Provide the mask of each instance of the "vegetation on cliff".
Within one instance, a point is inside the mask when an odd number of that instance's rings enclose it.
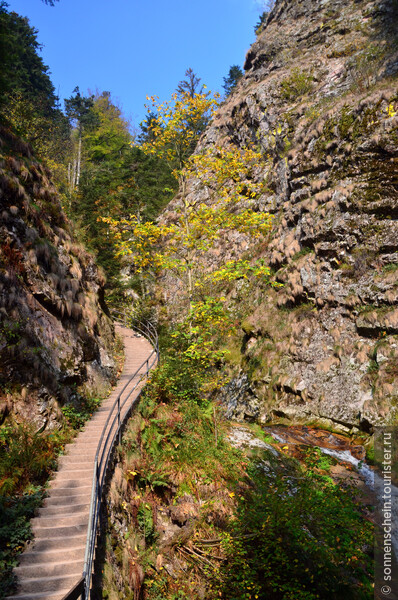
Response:
[[[229,426],[222,417],[219,406],[209,399],[209,381],[217,379],[217,370],[186,353],[190,343],[180,331],[163,336],[161,365],[152,376],[123,440],[108,497],[108,526],[104,571],[97,584],[102,586],[102,597],[114,600],[122,595],[128,598],[144,597],[149,600],[209,598],[242,599],[270,598],[290,600],[340,597],[367,600],[373,596],[372,581],[373,525],[363,518],[363,508],[351,498],[359,496],[347,483],[343,488],[332,481],[328,472],[331,462],[309,449],[302,464],[279,453],[270,445],[260,442],[260,448],[244,450],[233,448],[228,438]]]

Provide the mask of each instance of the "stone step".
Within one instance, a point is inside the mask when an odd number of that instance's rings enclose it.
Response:
[[[84,560],[86,539],[84,537],[84,542],[79,545],[73,546],[67,549],[63,548],[59,549],[37,551],[33,550],[26,552],[19,557],[20,566],[25,565],[38,565],[64,562],[64,565],[70,561]]]
[[[80,447],[84,447],[88,443],[94,443],[99,441],[101,434],[103,430],[103,427],[96,427],[88,431],[78,435],[76,438],[76,445]]]
[[[85,512],[64,516],[60,515],[49,515],[43,514],[31,520],[32,527],[35,532],[39,529],[43,529],[63,527],[73,525],[77,525],[88,524],[89,511],[83,511]]]
[[[6,597],[5,600],[62,600],[70,590],[72,588],[68,587],[68,588],[61,589],[56,592],[50,591],[51,592],[46,592],[30,593],[26,594],[22,593],[22,594],[18,593],[15,595]]]
[[[85,548],[86,541],[86,537],[87,531],[86,530],[64,538],[56,537],[43,537],[35,539],[33,544],[32,552],[40,552],[56,550],[68,550],[71,548],[75,548],[80,546]]]
[[[43,540],[55,540],[66,541],[71,538],[81,535],[86,535],[88,526],[88,515],[87,517],[87,522],[74,525],[69,525],[54,527],[32,526],[32,529],[35,536],[37,543],[40,539]],[[35,546],[36,549],[36,543]]]
[[[63,482],[61,481],[68,480],[76,481],[76,485],[72,485],[72,487],[77,487],[77,484],[81,484],[85,481],[92,479],[93,475],[93,468],[89,469],[79,469],[71,471],[58,471],[56,479],[52,480],[52,484],[57,486]]]
[[[63,556],[58,556],[59,562],[52,561],[52,562],[47,561],[42,563],[20,565],[14,569],[18,577],[18,578],[37,579],[44,577],[52,577],[59,576],[62,572],[62,575],[72,575],[78,572],[83,573],[84,563],[84,554],[80,559],[70,560],[72,559],[66,560]]]
[[[53,515],[67,516],[87,512],[89,512],[90,503],[88,502],[79,504],[75,501],[71,502],[70,500],[62,504],[52,504],[44,506],[38,510],[38,516],[44,518]]]
[[[89,464],[93,465],[95,457],[95,450],[89,452],[86,450],[82,449],[82,451],[78,453],[72,454],[68,454],[62,455],[59,460],[59,465],[70,464]]]
[[[78,445],[77,442],[73,444],[67,444],[65,447],[65,453],[69,454],[71,450],[78,450],[76,451],[80,452],[83,450],[87,450],[91,452],[94,449],[98,446],[98,441],[100,440],[93,440],[89,442],[82,440],[84,441],[79,441]]]
[[[99,428],[103,428],[105,425],[107,421],[108,417],[102,417],[99,419],[94,419],[87,424],[84,429],[79,432],[78,436],[82,436],[88,432],[93,430],[94,429]],[[108,411],[108,415],[110,413],[109,412],[110,408]]]
[[[79,462],[72,460],[76,457],[63,457],[62,461],[59,464],[58,472],[62,472],[66,470],[72,471],[89,470],[93,471],[94,464],[94,460],[82,460]]]
[[[67,453],[66,456],[71,457],[80,457],[83,455],[88,454],[89,456],[93,456],[93,460],[94,459],[98,446],[99,439],[95,442],[90,444],[84,445],[77,445],[67,449]]]
[[[18,582],[17,593],[20,594],[36,594],[46,592],[59,592],[59,590],[70,589],[78,582],[82,575],[83,574],[79,570],[74,573],[62,576],[44,577],[40,579],[34,578],[23,578]]]
[[[92,487],[92,481],[89,482],[84,482],[77,485],[76,486],[66,487],[60,485],[56,487],[51,487],[49,490],[49,495],[44,501],[45,505],[49,500],[59,498],[63,498],[67,499],[70,497],[90,495]]]

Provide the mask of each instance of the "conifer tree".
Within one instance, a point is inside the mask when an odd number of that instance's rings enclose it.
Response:
[[[224,82],[223,87],[225,91],[225,95],[228,96],[236,86],[238,82],[241,78],[243,76],[243,72],[239,65],[232,65],[229,70],[228,76],[223,78]]]
[[[37,39],[37,31],[29,25],[28,20],[14,12],[9,12],[5,1],[0,0],[0,118],[3,123],[32,145],[38,157],[44,160],[56,175],[57,182],[62,183],[63,167],[69,147],[69,125],[67,119],[60,109],[57,97],[46,66],[39,54],[40,45]]]

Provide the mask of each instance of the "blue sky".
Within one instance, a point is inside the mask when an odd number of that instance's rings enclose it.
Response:
[[[236,64],[243,65],[245,55],[254,39],[254,27],[261,11],[262,0],[153,0],[146,4],[143,0],[61,0],[53,7],[47,6],[40,0],[7,0],[9,9],[29,18],[30,24],[38,30],[38,40],[43,45],[42,58],[50,68],[52,81],[61,99],[69,97],[76,85],[83,93],[107,90],[122,108],[126,116],[136,125],[145,117],[145,95],[157,95],[162,100],[168,99],[184,75],[186,68],[191,67],[211,90],[222,92],[223,77],[227,75],[230,66]]]

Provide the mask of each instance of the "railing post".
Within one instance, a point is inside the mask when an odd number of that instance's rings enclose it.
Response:
[[[121,443],[121,438],[120,421],[120,396],[119,394],[118,401],[118,434],[119,446]]]

